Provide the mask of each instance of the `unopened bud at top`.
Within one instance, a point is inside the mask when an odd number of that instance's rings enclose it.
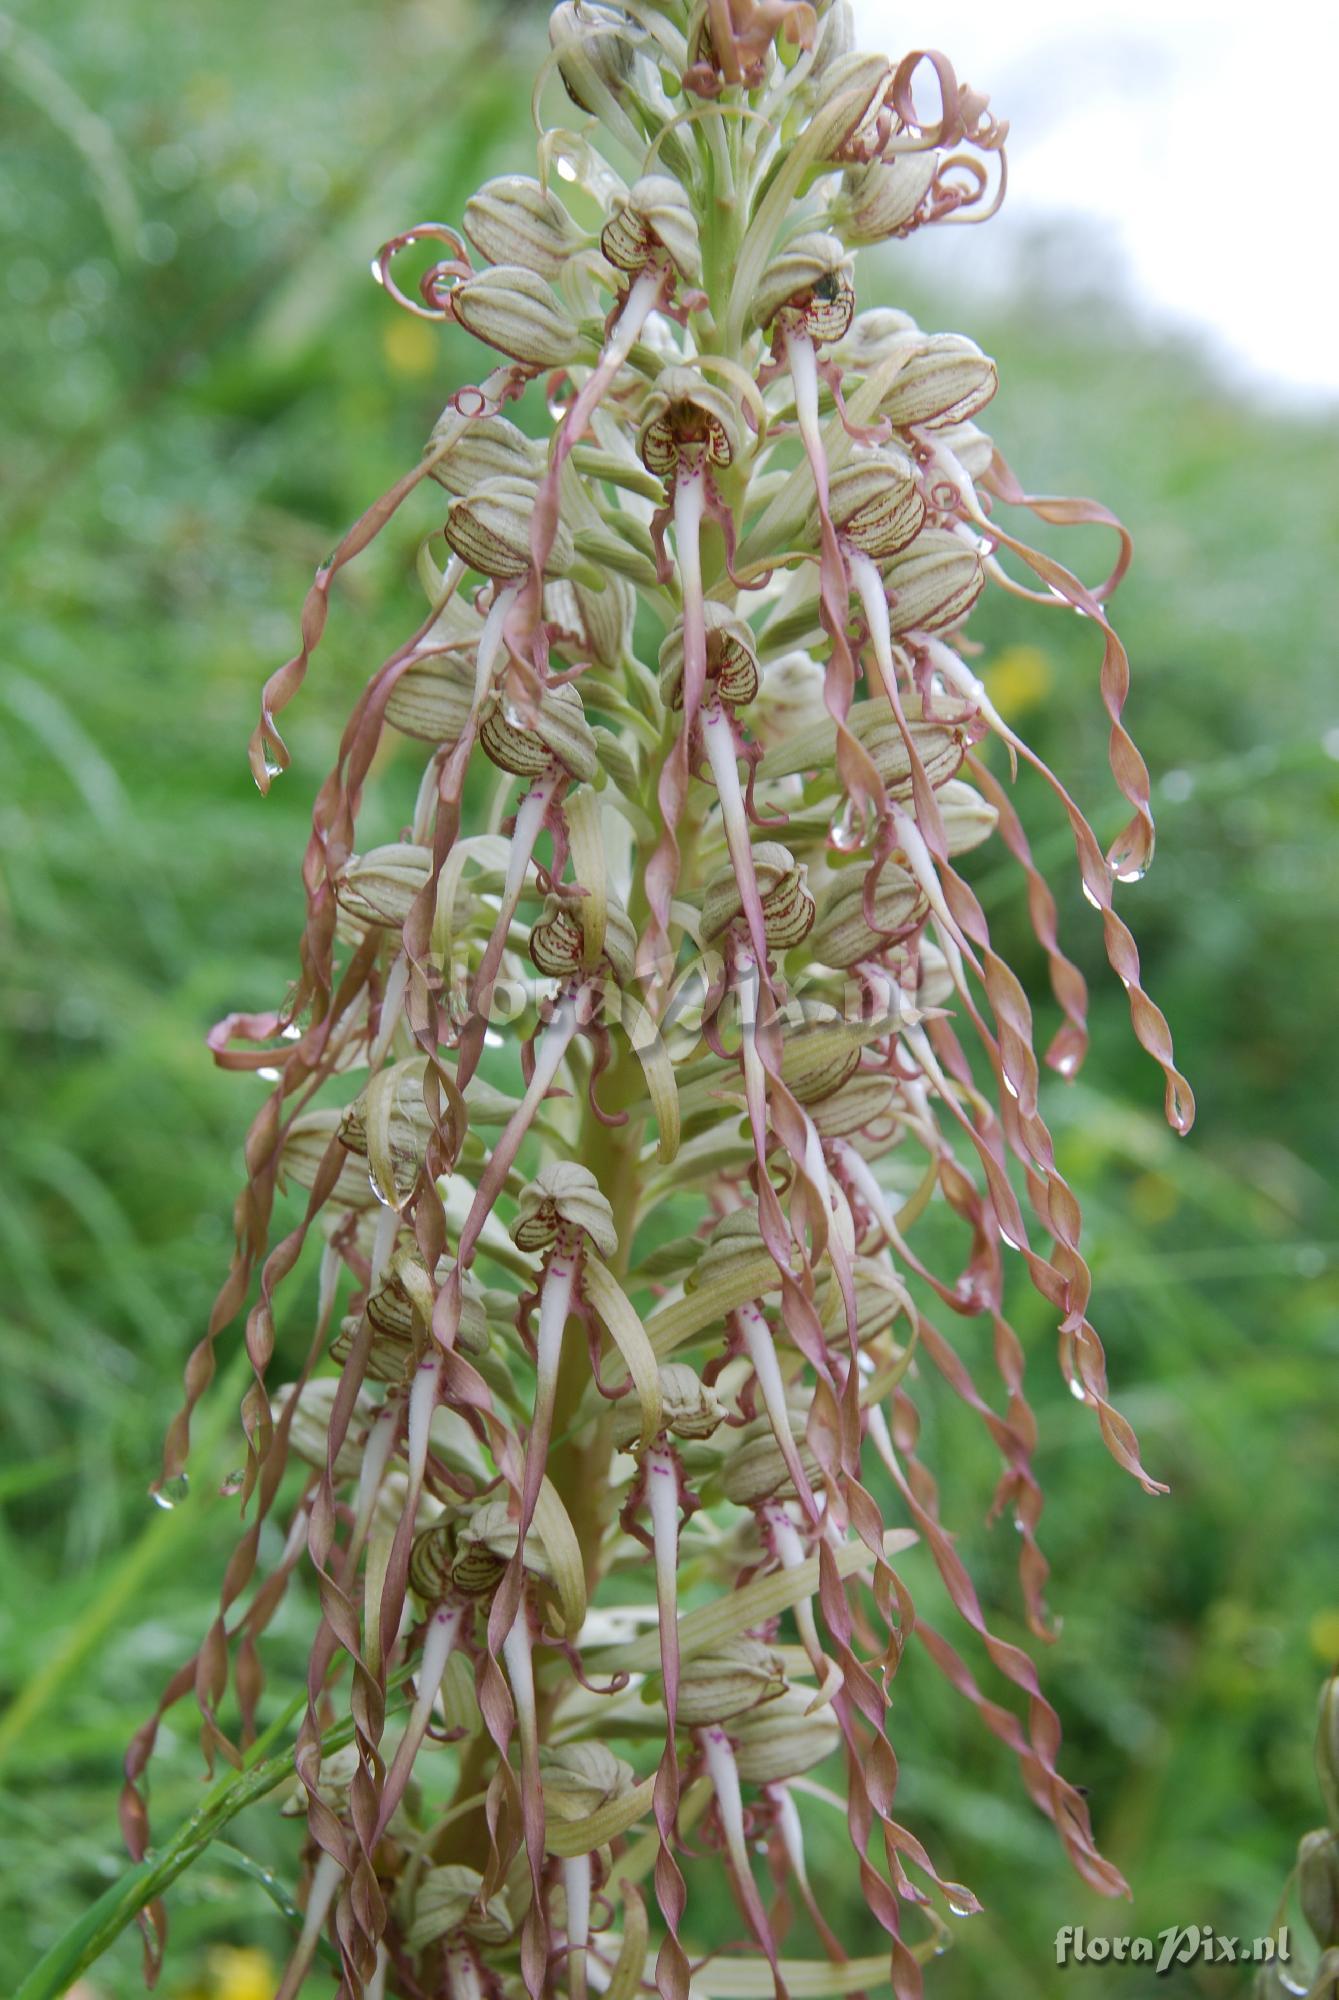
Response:
[[[568,212],[556,195],[531,177],[507,174],[487,182],[466,203],[463,219],[464,232],[489,264],[524,266],[550,281],[558,276],[580,240]]]
[[[808,128],[817,149],[817,156],[827,160],[860,156],[877,126],[892,79],[892,70],[884,57],[852,50],[834,57],[823,70],[817,101]]]
[[[495,265],[457,285],[450,294],[451,312],[458,323],[480,340],[515,360],[534,368],[565,367],[580,356],[583,342],[577,325],[543,279],[524,265]]]
[[[600,91],[611,91],[616,97],[632,72],[636,53],[625,16],[613,9],[583,0],[564,0],[552,10],[549,23],[550,44],[557,53],[559,74],[570,98],[579,108],[594,116],[600,116]]]

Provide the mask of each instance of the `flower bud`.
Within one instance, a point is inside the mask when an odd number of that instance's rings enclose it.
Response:
[[[702,1285],[723,1277],[733,1263],[754,1260],[766,1251],[756,1205],[751,1203],[729,1212],[716,1223],[696,1266],[685,1278],[685,1291],[692,1292]]]
[[[872,558],[891,556],[911,543],[920,531],[927,513],[911,461],[901,451],[885,450],[861,454],[835,473],[830,484],[830,516],[841,537]],[[818,544],[820,524],[816,501],[807,526],[807,538],[811,545]]]
[[[839,341],[849,328],[856,307],[849,255],[839,237],[816,231],[796,238],[763,272],[753,302],[753,321],[764,332],[778,323],[783,329],[805,332],[818,344]]]
[[[556,625],[575,634],[581,649],[581,657],[599,666],[614,669],[622,668],[630,649],[637,597],[626,580],[617,574],[606,574],[603,589],[595,590],[576,580],[554,579],[547,584],[545,594],[546,615]]]
[[[542,916],[530,932],[529,949],[532,961],[543,974],[560,979],[575,977],[584,969],[585,933],[579,914],[572,903],[551,895],[546,900]],[[633,975],[636,950],[636,935],[630,919],[618,904],[608,903],[603,953],[620,981],[630,981]]]
[[[819,95],[808,129],[817,143],[817,157],[828,160],[841,156],[848,148],[857,150],[862,136],[873,127],[882,108],[893,75],[885,57],[854,51],[834,57],[823,70]]]
[[[901,430],[916,425],[934,428],[957,424],[975,416],[994,396],[998,383],[996,365],[972,341],[961,335],[948,333],[922,336],[907,362],[884,394],[879,413]]]
[[[823,13],[814,47],[811,74],[816,79],[825,79],[833,64],[855,51],[855,27],[849,0],[831,0]]]
[[[707,694],[714,691],[724,705],[734,708],[748,705],[758,693],[760,676],[752,631],[745,620],[715,600],[705,601],[707,672]],[[679,619],[670,630],[659,651],[661,701],[667,708],[683,708],[684,641],[683,621]]]
[[[558,53],[558,71],[568,95],[578,108],[597,118],[601,113],[601,91],[610,91],[616,98],[633,71],[636,55],[626,16],[610,7],[565,0],[551,12],[549,27],[550,46]]]
[[[442,531],[454,552],[482,575],[506,581],[526,575],[531,568],[530,527],[539,489],[526,479],[508,475],[487,480],[451,502]],[[560,573],[571,567],[575,554],[570,533],[559,519],[545,574]]]
[[[874,927],[869,926],[865,913],[866,872],[862,869],[846,869],[828,888],[810,938],[812,954],[824,964],[845,968],[879,954],[888,942],[906,934],[924,921],[929,906],[913,875],[890,860],[881,869],[873,897]]]
[[[666,1363],[659,1368],[663,1429],[681,1439],[699,1441],[712,1436],[719,1427],[726,1414],[714,1390],[702,1382],[694,1369],[684,1363]],[[640,1407],[634,1398],[627,1397],[614,1409],[613,1440],[619,1449],[627,1449],[641,1435],[642,1423]]]
[[[870,756],[889,795],[902,803],[911,799],[913,791],[910,759],[902,730],[885,701],[864,700],[852,705],[847,724]],[[964,753],[964,723],[922,719],[914,702],[904,700],[908,734],[932,788],[942,786],[959,769]],[[829,717],[809,729],[799,730],[764,757],[759,769],[764,780],[832,766],[836,753],[835,730]]]
[[[447,744],[457,742],[467,726],[473,705],[475,670],[472,660],[462,651],[430,655],[414,663],[397,679],[386,705],[386,719],[402,733],[428,742]]]
[[[900,1102],[895,1082],[885,1073],[860,1073],[852,1076],[838,1089],[812,1105],[809,1116],[823,1138],[847,1138],[876,1124],[883,1125],[896,1112]]]
[[[625,1797],[637,1783],[632,1768],[599,1741],[582,1741],[540,1750],[540,1771],[546,1813],[554,1819],[568,1822],[584,1819],[615,1799]]]
[[[756,1714],[744,1716],[730,1730],[735,1739],[735,1761],[740,1780],[764,1785],[799,1776],[831,1755],[840,1745],[841,1735],[839,1726],[829,1707],[807,1714],[812,1695],[806,1689],[791,1688]]]
[[[427,848],[405,843],[393,843],[370,851],[366,856],[351,855],[336,885],[336,899],[342,909],[361,923],[396,929],[402,928],[415,899],[428,880],[431,870],[431,854]]]
[[[294,1119],[285,1137],[280,1157],[279,1178],[281,1187],[290,1182],[308,1191],[314,1187],[318,1170],[332,1138],[336,1136],[343,1114],[338,1107],[305,1111]],[[341,1168],[330,1199],[339,1208],[359,1208],[376,1206],[376,1199],[363,1164],[348,1160]]]
[[[518,1527],[503,1498],[486,1500],[457,1530],[457,1553],[450,1572],[455,1589],[468,1596],[490,1596],[507,1565],[517,1552]],[[533,1575],[547,1581],[552,1571],[540,1532],[532,1525],[525,1539],[524,1566]]]
[[[998,811],[970,785],[960,780],[952,780],[940,788],[937,800],[949,855],[954,855],[968,851],[982,844],[993,833],[998,821]]]
[[[937,441],[952,452],[965,473],[974,481],[980,480],[990,469],[994,455],[994,441],[987,433],[970,421],[937,428]]]
[[[404,1334],[379,1328],[375,1331],[366,1365],[366,1375],[370,1380],[397,1385],[403,1384],[412,1370],[417,1350],[411,1314],[409,1327]],[[342,1318],[339,1331],[328,1347],[331,1358],[342,1367],[347,1360],[362,1329],[363,1317],[355,1313]]]
[[[722,1490],[729,1501],[741,1507],[750,1507],[770,1498],[790,1499],[797,1497],[785,1459],[773,1433],[769,1419],[763,1418],[743,1434],[743,1442],[733,1446],[720,1474]],[[801,1412],[792,1409],[789,1413],[791,1431],[804,1473],[812,1484],[821,1480],[821,1469],[806,1440],[806,1416]]]
[[[740,435],[736,408],[728,395],[691,368],[671,367],[664,369],[648,396],[637,448],[647,469],[661,478],[674,473],[683,458],[693,464],[729,465],[738,450]]]
[[[542,1168],[534,1181],[523,1187],[510,1233],[520,1249],[538,1252],[555,1241],[561,1223],[584,1232],[604,1259],[617,1254],[618,1238],[609,1201],[600,1191],[596,1177],[585,1167],[573,1162],[556,1162]]]
[[[946,630],[964,620],[984,588],[985,572],[977,549],[950,532],[926,527],[913,544],[881,568],[889,605],[891,631],[897,636],[910,631],[937,632]]]
[[[845,1023],[838,1008],[820,998],[808,996],[787,1004],[786,1016],[792,1016],[798,1003],[802,1018],[799,1023],[788,1022],[784,1035],[782,1076],[798,1102],[807,1106],[818,1104],[840,1088],[859,1068],[861,1047],[844,1033]]]
[[[458,284],[450,294],[451,312],[457,323],[481,341],[513,359],[534,368],[562,368],[577,360],[582,350],[582,338],[576,323],[542,278],[520,264],[497,264]]]
[[[481,718],[478,740],[486,755],[501,769],[526,777],[539,777],[557,762],[575,779],[588,782],[598,767],[597,747],[578,690],[568,683],[543,690],[533,728],[508,719],[505,702],[496,697]]]
[[[890,161],[875,160],[848,170],[843,178],[841,194],[833,209],[834,222],[846,242],[857,246],[874,244],[909,234],[916,225],[918,211],[933,184],[941,160],[937,152],[927,151],[896,156]]]
[[[1299,1899],[1304,1917],[1322,1948],[1339,1945],[1339,1838],[1328,1829],[1318,1829],[1303,1836],[1297,1851],[1297,1880]]]
[[[482,1900],[483,1878],[478,1872],[464,1864],[451,1863],[426,1870],[414,1885],[411,1914],[405,1940],[410,1951],[416,1954],[457,1929],[480,1943],[502,1945],[514,1934],[514,1923],[505,1890],[498,1890],[485,1904]]]
[[[768,944],[782,951],[796,945],[808,934],[814,919],[814,902],[805,885],[805,865],[796,863],[789,850],[775,842],[765,841],[753,846],[753,861]],[[743,896],[734,865],[729,863],[712,877],[705,891],[702,909],[702,937],[707,944],[723,934],[729,925],[743,916]]]
[[[666,258],[689,285],[701,284],[701,263],[697,220],[687,194],[677,181],[665,175],[650,175],[638,180],[607,222],[601,236],[601,248],[607,260],[619,269],[634,274]]]
[[[499,414],[474,418],[463,424],[453,405],[448,405],[429,436],[424,455],[431,455],[447,436],[452,440],[433,467],[430,476],[452,494],[466,494],[483,481],[502,476],[520,477],[537,482],[543,475],[547,461],[545,447]]]
[[[781,1660],[769,1647],[756,1640],[743,1637],[723,1642],[717,1651],[683,1661],[680,1672],[677,1715],[680,1725],[688,1728],[728,1722],[779,1698],[787,1688]]]
[[[463,218],[464,233],[489,264],[522,266],[551,281],[557,278],[581,239],[562,201],[530,176],[506,175],[488,181],[466,203]]]

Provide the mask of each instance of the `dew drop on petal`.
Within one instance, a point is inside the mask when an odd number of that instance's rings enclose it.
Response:
[[[1071,1079],[1077,1074],[1080,1066],[1080,1061],[1077,1051],[1068,1050],[1061,1053],[1057,1058],[1054,1065],[1056,1071],[1062,1078]]]
[[[245,1481],[245,1473],[243,1468],[236,1468],[224,1476],[220,1483],[219,1490],[220,1497],[227,1498],[234,1497],[242,1491]]]
[[[1088,1394],[1081,1380],[1077,1377],[1071,1377],[1069,1383],[1069,1390],[1072,1397],[1080,1403],[1086,1403],[1088,1399]]]
[[[1143,880],[1149,871],[1146,863],[1132,863],[1123,867],[1118,866],[1113,872],[1117,881],[1123,883],[1135,883]]]
[[[1085,878],[1082,884],[1082,892],[1087,902],[1095,909],[1102,909],[1102,903],[1092,890]]]
[[[271,1066],[264,1066],[257,1069],[255,1073],[258,1078],[267,1082],[275,1082],[280,1080],[281,1072],[278,1068]]]
[[[189,1492],[189,1476],[184,1472],[173,1478],[155,1483],[150,1489],[150,1496],[156,1505],[165,1511],[172,1511],[186,1499]]]

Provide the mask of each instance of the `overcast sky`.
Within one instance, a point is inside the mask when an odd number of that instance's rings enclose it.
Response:
[[[929,0],[853,0],[863,45],[896,56],[925,45],[944,49],[960,75],[990,94],[993,110],[1010,121],[1009,192],[1004,211],[979,234],[928,232],[907,250],[939,271],[949,258],[956,279],[970,266],[986,277],[1006,271],[1017,230],[1059,218],[1080,219],[1091,262],[1111,268],[1145,317],[1204,329],[1225,364],[1284,394],[1339,397],[1339,258],[1335,187],[1339,174],[1339,11],[1324,0],[1281,0],[1249,8],[1237,0]]]

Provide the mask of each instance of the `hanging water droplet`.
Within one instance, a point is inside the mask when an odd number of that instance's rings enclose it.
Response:
[[[173,1478],[155,1483],[150,1489],[150,1496],[156,1505],[165,1511],[171,1511],[187,1498],[189,1491],[189,1476],[184,1472]]]
[[[262,1066],[254,1072],[258,1078],[267,1082],[275,1082],[280,1080],[281,1072],[278,1068],[271,1066]]]
[[[245,1472],[243,1468],[236,1468],[224,1476],[220,1483],[219,1490],[220,1497],[228,1498],[236,1496],[242,1491],[245,1481]]]
[[[958,1917],[968,1917],[975,1914],[975,1906],[971,1903],[956,1900],[950,1895],[947,1899],[947,1906],[951,1914]]]
[[[509,727],[522,731],[526,726],[524,718],[520,710],[512,700],[506,699],[503,704],[503,714],[504,720]]]
[[[1002,1074],[1002,1080],[1004,1088],[1010,1097],[1017,1101],[1019,1097],[1019,1092],[1006,1070]]]
[[[1143,880],[1148,872],[1147,862],[1132,862],[1123,866],[1116,866],[1113,871],[1116,881],[1123,883],[1135,883]]]
[[[290,1023],[282,1029],[282,1038],[289,1041],[301,1040],[303,1030],[295,1023]]]
[[[1080,1403],[1086,1403],[1088,1399],[1088,1394],[1082,1382],[1076,1377],[1071,1377],[1069,1381],[1069,1390],[1072,1397]]]
[[[1071,1079],[1077,1074],[1080,1066],[1080,1056],[1076,1050],[1065,1050],[1055,1059],[1054,1066],[1056,1071],[1062,1078]]]
[[[1082,892],[1086,901],[1094,908],[1100,910],[1103,906],[1098,896],[1094,893],[1085,878],[1082,882]]]
[[[848,853],[856,851],[862,843],[862,832],[858,823],[854,801],[846,799],[832,820],[827,837],[828,844],[835,852]]]
[[[369,1170],[368,1179],[371,1190],[377,1202],[384,1207],[390,1208],[397,1205],[391,1196],[386,1193],[381,1186],[374,1172]]]

